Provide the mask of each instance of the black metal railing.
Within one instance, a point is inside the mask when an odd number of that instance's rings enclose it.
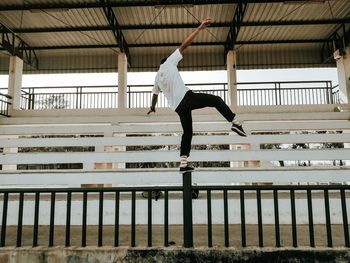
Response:
[[[117,86],[109,86],[89,86],[67,87],[52,87],[48,88],[44,87],[26,88],[22,88],[21,107],[23,109],[39,110],[46,109],[87,109],[110,108],[117,108],[118,97]],[[41,89],[45,92],[40,92]]]
[[[343,233],[343,242],[337,246],[350,247],[346,197],[350,189],[349,185],[319,185],[315,186],[307,185],[277,185],[273,186],[261,185],[192,186],[190,173],[184,173],[183,178],[183,186],[135,187],[89,188],[59,188],[31,189],[27,188],[21,189],[0,189],[0,194],[2,198],[2,218],[0,247],[7,246],[8,237],[7,232],[10,200],[18,202],[17,225],[15,236],[15,246],[22,247],[24,205],[24,201],[30,194],[34,199],[34,214],[32,231],[26,231],[32,233],[31,243],[33,247],[38,246],[39,225],[41,213],[39,211],[42,196],[48,194],[50,202],[48,240],[47,246],[59,245],[54,242],[55,238],[56,199],[65,197],[66,202],[65,225],[64,246],[71,246],[71,226],[72,198],[73,194],[83,194],[79,204],[82,209],[81,239],[80,246],[94,245],[103,246],[105,234],[104,229],[104,198],[106,194],[113,194],[114,206],[114,211],[107,211],[114,215],[113,230],[108,232],[113,235],[114,246],[120,246],[121,231],[120,230],[121,224],[120,220],[121,214],[126,213],[125,208],[121,211],[121,200],[127,200],[122,195],[129,193],[131,204],[130,233],[130,246],[134,247],[138,245],[136,241],[137,231],[136,214],[136,193],[147,192],[147,235],[146,244],[139,244],[143,246],[153,247],[154,241],[152,215],[152,191],[164,191],[163,216],[163,247],[169,246],[169,211],[173,208],[169,206],[170,194],[182,192],[183,206],[183,247],[193,247],[198,240],[194,239],[192,205],[197,205],[192,199],[192,192],[197,190],[203,200],[206,195],[207,212],[207,220],[206,227],[208,247],[217,246],[213,238],[213,208],[212,195],[222,195],[223,209],[222,213],[224,233],[222,237],[224,246],[229,247],[233,246],[230,242],[232,235],[229,213],[235,208],[230,203],[230,196],[235,194],[239,200],[240,208],[240,230],[232,232],[236,237],[240,231],[240,246],[245,247],[251,242],[247,234],[247,223],[246,212],[248,208],[246,204],[247,197],[256,201],[257,232],[254,236],[258,236],[258,243],[252,245],[261,247],[268,246],[279,247],[283,246],[280,216],[290,212],[291,222],[291,238],[293,247],[299,247],[299,238],[296,208],[296,199],[300,204],[300,194],[304,195],[307,208],[302,212],[307,213],[308,223],[308,231],[301,233],[308,236],[308,246],[313,247],[319,246],[315,239],[314,209],[313,204],[315,194],[319,200],[319,194],[323,195],[326,244],[329,248],[334,246],[333,240],[334,236],[332,230],[335,226],[332,222],[333,214],[342,214],[342,223],[341,232],[338,228],[337,236],[339,239],[339,232]],[[97,213],[98,217],[97,232],[97,239],[95,244],[87,243],[87,218],[89,195],[93,193],[98,195],[98,209],[89,213]],[[273,235],[269,234],[268,239],[264,234],[264,217],[263,210],[267,208],[266,203],[262,201],[268,192],[272,196],[273,204]],[[290,201],[290,207],[279,206],[280,195],[287,195]],[[274,244],[266,245],[265,239],[270,242],[274,239]],[[330,202],[330,196],[337,199],[336,202]],[[340,206],[332,207],[331,204],[340,203]]]
[[[127,98],[127,102],[128,108],[146,108],[150,107],[153,85],[128,85]],[[227,83],[204,83],[202,84],[186,84],[191,90],[219,96],[228,104],[229,99],[228,94]],[[157,107],[168,107],[169,104],[161,92],[158,98]]]
[[[10,95],[0,93],[0,115],[4,116],[9,117],[9,105],[13,104],[9,101],[12,99]]]
[[[342,102],[340,98],[339,85],[334,85],[336,86],[332,87],[332,96],[334,104],[341,104]]]
[[[238,89],[238,105],[242,106],[279,105],[299,105],[322,104],[333,104],[337,102],[333,96],[333,89],[331,81],[283,81],[279,82],[261,82],[257,83],[253,82],[237,83]],[[259,86],[258,88],[253,86]]]
[[[237,102],[239,106],[285,105],[336,104],[340,103],[339,96],[339,89],[338,85],[333,87],[331,81],[282,81],[280,82],[243,82],[237,83]],[[30,87],[22,88],[21,109],[81,109],[104,108],[118,108],[118,86],[109,85],[103,86],[48,87]],[[149,108],[151,101],[151,96],[153,85],[128,85],[126,97],[128,108]],[[229,105],[229,93],[227,83],[205,83],[203,84],[186,84],[189,88],[195,91],[202,92],[219,96]],[[168,107],[168,103],[161,92],[158,101],[157,107]]]

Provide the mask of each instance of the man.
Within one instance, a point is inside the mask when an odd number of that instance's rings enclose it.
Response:
[[[188,165],[187,157],[189,157],[191,148],[191,142],[193,134],[192,123],[192,110],[207,107],[214,107],[230,122],[232,122],[231,130],[234,131],[241,136],[247,136],[241,125],[235,118],[235,114],[231,110],[220,97],[208,94],[200,93],[194,93],[186,87],[181,77],[177,68],[177,65],[183,57],[182,55],[185,50],[192,42],[198,34],[212,22],[211,18],[207,18],[202,21],[198,28],[185,38],[180,47],[173,52],[169,57],[163,59],[155,79],[155,83],[152,92],[152,104],[147,114],[155,111],[155,106],[157,102],[159,92],[162,91],[167,99],[171,108],[179,115],[183,130],[180,154],[180,172],[182,173],[194,170],[194,168]]]

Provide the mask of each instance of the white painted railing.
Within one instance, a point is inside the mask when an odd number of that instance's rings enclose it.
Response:
[[[142,185],[179,184],[181,179],[176,168],[128,168],[128,163],[142,164],[146,167],[147,163],[162,164],[178,162],[182,127],[175,115],[167,116],[163,115],[158,117],[130,116],[119,116],[99,118],[86,116],[79,117],[34,118],[24,117],[7,119],[0,123],[0,146],[4,151],[0,158],[2,166],[0,185],[55,185],[78,186],[85,184]],[[201,150],[192,150],[190,160],[194,162],[224,162],[227,167],[198,168],[193,177],[194,183],[249,183],[254,182],[277,183],[296,183],[345,182],[349,181],[350,161],[350,112],[309,113],[249,114],[244,115],[245,122],[244,127],[250,135],[246,139],[230,132],[230,125],[217,115],[195,115],[193,146],[202,145]],[[16,170],[17,165],[59,164],[62,163],[82,163],[82,169],[72,170]],[[94,152],[76,152],[66,147],[94,147]],[[30,150],[31,147],[51,147],[49,152],[35,152]],[[266,144],[271,145],[282,144],[281,149],[263,149]],[[155,150],[129,149],[136,146],[141,147],[157,146]],[[338,143],[339,148],[321,148],[324,143],[332,144]],[[309,144],[309,148],[291,148],[292,144]],[[59,138],[32,138],[32,136],[62,136]],[[226,149],[213,149],[215,145],[226,145]],[[80,137],[80,135],[97,135],[103,137]],[[54,147],[60,147],[61,152],[53,151]],[[320,134],[315,131],[323,131],[328,133]],[[306,167],[297,165],[304,162]],[[281,167],[281,160],[285,166]]]

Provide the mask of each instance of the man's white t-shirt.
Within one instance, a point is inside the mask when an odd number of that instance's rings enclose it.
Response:
[[[167,99],[171,109],[175,110],[182,100],[189,89],[185,85],[179,73],[177,66],[179,62],[183,57],[179,49],[176,49],[167,59],[160,67],[155,79],[155,83],[153,88],[152,93],[158,95],[161,90]]]

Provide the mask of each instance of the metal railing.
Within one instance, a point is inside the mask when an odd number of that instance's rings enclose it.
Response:
[[[332,86],[332,81],[282,81],[280,82],[243,82],[237,83],[237,102],[239,106],[254,106],[293,105],[336,104],[340,103],[339,96],[339,86]],[[30,87],[22,88],[21,108],[24,109],[81,109],[104,108],[118,108],[118,86],[106,86],[45,87]],[[149,108],[151,101],[152,85],[127,85],[127,108]],[[227,83],[206,83],[204,84],[186,84],[189,88],[195,91],[202,92],[219,96],[229,105],[229,93]],[[168,107],[168,102],[161,93],[158,99],[157,107]]]
[[[340,96],[339,85],[335,85],[337,86],[332,87],[332,97],[335,104],[341,104],[342,102],[340,98]]]
[[[9,105],[13,104],[9,101],[9,100],[13,99],[9,95],[0,93],[0,115],[2,115],[8,117],[9,117]]]
[[[150,107],[153,85],[128,85],[127,98],[127,102],[128,108],[146,108]],[[186,84],[191,90],[219,96],[227,103],[229,99],[228,94],[227,83],[206,83],[202,84]],[[163,108],[164,107],[168,107],[169,105],[162,92],[158,97],[157,107]]]
[[[44,87],[40,87],[22,88],[21,107],[23,109],[39,110],[46,109],[86,109],[109,108],[117,108],[118,99],[117,86],[79,86],[77,87],[52,87],[48,88]],[[40,92],[40,90],[44,90],[46,92]]]
[[[237,83],[238,89],[238,105],[242,106],[281,105],[301,105],[324,104],[333,104],[340,103],[336,96],[333,96],[333,89],[331,81],[283,81],[281,82],[261,82],[257,83],[253,82]],[[260,86],[258,88],[253,86]]]
[[[186,172],[183,176],[183,186],[135,187],[89,188],[55,188],[31,189],[27,188],[21,189],[0,189],[3,201],[2,208],[2,218],[0,247],[4,247],[7,243],[7,219],[9,215],[9,202],[14,200],[18,202],[18,219],[16,235],[16,247],[22,247],[24,207],[24,202],[26,195],[34,195],[34,214],[31,244],[34,248],[39,245],[38,241],[40,214],[39,210],[42,194],[50,194],[49,229],[48,247],[56,245],[54,241],[55,229],[55,213],[56,195],[60,194],[60,200],[62,194],[66,196],[65,234],[64,245],[71,246],[71,230],[72,194],[78,193],[83,195],[80,205],[82,207],[81,246],[93,245],[104,246],[104,196],[108,193],[114,194],[114,211],[107,211],[114,214],[113,235],[115,247],[120,246],[120,220],[121,214],[127,211],[121,211],[121,200],[126,200],[120,196],[125,193],[131,194],[130,243],[131,248],[137,246],[136,241],[137,232],[136,225],[136,193],[148,191],[147,204],[147,244],[141,244],[149,247],[153,246],[154,239],[153,235],[152,210],[152,191],[164,191],[163,218],[163,243],[165,247],[169,246],[169,198],[169,193],[182,192],[183,206],[183,247],[194,247],[192,204],[192,191],[197,190],[201,196],[206,194],[207,212],[207,221],[206,225],[207,233],[207,246],[212,247],[218,245],[213,242],[213,232],[212,193],[222,194],[223,209],[222,214],[224,221],[223,225],[224,231],[223,239],[225,247],[230,247],[230,229],[229,214],[234,207],[229,204],[229,195],[238,194],[240,207],[240,242],[242,247],[248,247],[247,224],[246,212],[250,207],[246,205],[246,196],[255,193],[258,227],[257,232],[259,248],[265,246],[263,209],[265,209],[262,194],[268,193],[272,194],[273,203],[274,233],[269,239],[274,238],[274,247],[283,247],[281,240],[281,230],[280,215],[285,214],[288,209],[284,206],[279,206],[280,195],[288,193],[290,201],[292,247],[298,247],[299,243],[297,227],[296,199],[301,200],[296,195],[301,192],[306,195],[305,201],[307,206],[309,247],[316,247],[314,222],[313,193],[323,193],[325,227],[328,247],[333,247],[333,241],[332,222],[334,213],[341,213],[330,206],[336,202],[330,202],[330,195],[337,196],[342,217],[342,229],[344,241],[342,246],[350,247],[346,199],[350,186],[346,185],[331,185],[303,186],[299,185],[251,186],[244,185],[202,186],[193,186],[191,182],[191,174]],[[88,193],[98,193],[98,212],[97,239],[96,244],[87,244],[87,226]]]

